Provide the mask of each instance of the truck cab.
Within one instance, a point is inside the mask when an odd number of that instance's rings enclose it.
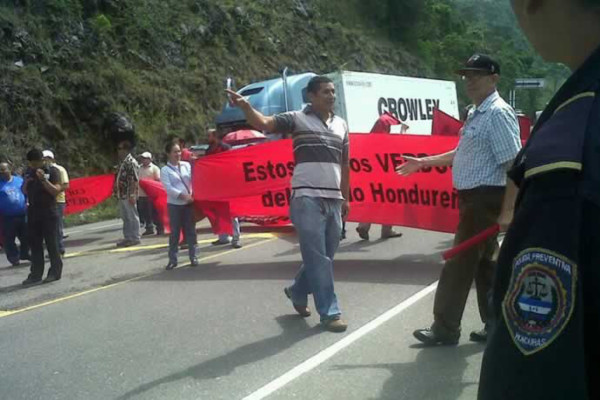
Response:
[[[287,76],[285,79],[281,77],[269,80],[253,83],[244,87],[237,92],[246,97],[252,106],[264,115],[268,116],[288,111],[295,111],[303,109],[307,102],[306,86],[311,78],[317,74],[310,72],[300,74]],[[227,102],[223,108],[222,112],[216,117],[216,122],[217,128],[226,133],[240,129],[245,129],[250,128],[247,124],[243,112],[237,107],[233,107]]]

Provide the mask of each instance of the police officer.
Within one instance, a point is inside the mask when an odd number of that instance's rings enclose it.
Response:
[[[518,188],[514,217],[507,233],[499,259],[493,291],[493,320],[483,361],[478,399],[600,399],[600,240],[600,0],[512,0],[513,7],[524,32],[540,54],[549,61],[562,62],[575,71],[551,101],[538,122],[527,144],[517,158],[509,175]]]

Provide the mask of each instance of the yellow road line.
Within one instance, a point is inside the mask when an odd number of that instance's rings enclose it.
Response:
[[[157,275],[164,272],[164,270],[159,272],[155,272],[139,276],[96,288],[84,291],[67,296],[26,307],[21,309],[9,310],[0,310],[0,318],[40,308],[46,306],[58,303],[85,295],[115,287],[134,281]],[[199,263],[205,261],[226,255],[235,252],[239,252],[277,240],[277,236],[272,234],[271,234],[269,239],[264,240],[244,246],[242,249],[231,249],[218,253],[204,257],[198,259]],[[176,267],[177,269],[189,266],[190,262]]]
[[[160,244],[148,245],[113,249],[108,249],[90,250],[65,254],[64,259],[89,255],[106,254],[123,253],[144,250],[149,250],[165,248],[169,247],[168,243],[158,243]],[[257,233],[255,234],[242,235],[240,239],[270,239],[275,237],[276,235],[272,233]],[[216,239],[204,239],[197,242],[199,244],[204,244],[211,243]]]

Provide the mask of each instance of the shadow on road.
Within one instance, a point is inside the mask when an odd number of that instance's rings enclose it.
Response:
[[[104,239],[104,237],[100,236],[96,237],[93,237],[77,239],[66,239],[64,242],[65,246],[67,249],[75,247],[81,247]]]
[[[414,345],[410,348],[420,349],[414,362],[406,363],[351,365],[339,365],[332,368],[336,370],[353,370],[384,369],[389,371],[392,376],[384,383],[380,395],[370,399],[385,400],[415,399],[440,400],[458,399],[466,387],[477,384],[477,382],[463,382],[463,375],[469,364],[467,360],[470,356],[483,352],[484,348],[481,344],[473,343],[459,346],[424,347],[420,345]]]
[[[242,346],[226,354],[203,362],[175,373],[142,385],[118,398],[121,400],[130,399],[148,392],[161,385],[173,383],[186,379],[206,380],[214,379],[231,374],[236,368],[255,363],[276,355],[296,344],[300,341],[322,332],[321,328],[317,326],[310,328],[306,321],[297,315],[284,315],[275,319],[283,331],[278,335]]]
[[[428,262],[414,261],[426,258],[422,255],[416,255],[412,261],[407,255],[399,260],[340,260],[335,263],[335,280],[342,282],[353,282],[386,284],[425,285],[430,283],[438,278],[441,266],[439,262]],[[266,280],[287,280],[293,278],[300,265],[297,261],[273,261],[257,263],[237,264],[223,264],[215,263],[203,264],[195,268],[185,268],[159,274],[140,279],[150,281],[190,281],[194,280],[211,281]]]

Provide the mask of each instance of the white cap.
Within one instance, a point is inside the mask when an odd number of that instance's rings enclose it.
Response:
[[[152,159],[152,154],[149,152],[144,152],[139,156],[143,158]]]
[[[54,155],[52,151],[48,150],[44,150],[42,153],[44,158],[54,159]]]

